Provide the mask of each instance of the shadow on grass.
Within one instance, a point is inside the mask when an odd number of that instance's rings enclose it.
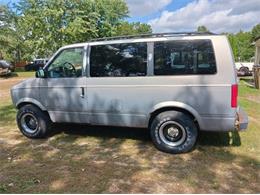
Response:
[[[198,139],[198,140],[199,145],[203,145],[220,146],[239,146],[241,145],[241,141],[239,133],[236,131],[232,131],[234,132],[200,132]]]
[[[89,136],[103,138],[112,138],[127,139],[140,140],[145,141],[149,141],[150,139],[149,131],[147,129],[139,128],[128,128],[124,127],[98,126],[85,125],[67,124],[54,124],[52,131],[49,136],[52,136],[59,133],[64,132],[65,134],[77,136]]]
[[[0,150],[3,154],[0,158],[2,172],[0,178],[0,192],[13,193],[41,193],[114,193],[214,193],[218,192],[227,193],[259,192],[258,181],[259,161],[244,155],[234,154],[229,151],[222,148],[200,149],[191,153],[180,155],[172,155],[160,152],[149,144],[149,131],[145,129],[122,128],[64,124],[57,124],[54,129],[58,133],[64,132],[63,136],[53,136],[56,141],[44,140],[36,140],[22,139],[23,141],[15,145],[1,145]],[[199,141],[200,145],[208,145],[212,142],[216,145],[227,145],[227,134],[204,133],[200,136],[204,141]],[[92,139],[85,139],[88,144],[81,145],[77,142],[77,138],[84,136],[91,136],[96,137],[95,141]],[[125,142],[124,138],[137,140],[137,142]],[[214,139],[223,139],[223,141],[214,143]],[[7,162],[10,155],[12,162]],[[11,182],[14,186],[8,186]]]
[[[19,136],[13,138],[21,141],[14,145],[0,143],[0,167],[2,171],[0,177],[0,193],[65,193],[160,193],[200,193],[221,192],[228,193],[259,192],[257,181],[259,181],[259,161],[244,155],[234,154],[221,146],[237,146],[241,144],[238,132],[227,133],[203,132],[199,134],[197,150],[188,154],[178,155],[172,155],[160,152],[152,146],[148,129],[111,127],[68,124],[55,124],[50,135],[53,139],[32,140]],[[14,118],[16,112],[12,105],[0,107],[0,122]],[[80,144],[78,138],[84,138],[84,144]],[[134,142],[124,142],[130,139],[135,140]],[[205,146],[218,146],[209,148]]]
[[[130,139],[144,141],[151,141],[150,136],[149,130],[144,128],[134,128],[103,126],[78,125],[74,124],[54,124],[52,131],[48,136],[53,136],[62,132],[69,135],[78,136],[89,136],[101,138],[109,138]],[[199,133],[198,140],[198,145],[219,146],[240,146],[241,142],[239,133],[235,131],[233,132],[203,132],[205,131]]]

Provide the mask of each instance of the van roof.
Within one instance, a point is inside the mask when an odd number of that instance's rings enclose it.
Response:
[[[159,38],[164,38],[192,36],[221,36],[221,34],[217,34],[210,32],[171,32],[167,33],[154,33],[148,34],[130,35],[120,36],[108,37],[93,39],[83,43],[77,43],[64,46],[61,49],[69,48],[74,47],[81,47],[86,45],[87,44],[98,44],[111,43],[111,44],[115,43],[120,42],[120,41],[125,42],[129,40],[136,41],[142,39],[147,39],[152,38],[150,39]]]
[[[120,36],[108,37],[93,39],[88,42],[92,42],[103,41],[118,40],[126,39],[141,38],[149,38],[164,37],[168,37],[185,36],[190,36],[207,35],[217,35],[217,34],[210,32],[170,32],[166,33],[152,33],[146,34],[130,35]]]

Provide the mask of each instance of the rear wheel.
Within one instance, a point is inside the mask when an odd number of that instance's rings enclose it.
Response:
[[[175,154],[178,153],[182,153],[190,151],[196,143],[198,131],[196,126],[192,118],[188,115],[184,113],[176,111],[167,111],[159,114],[155,117],[151,124],[150,131],[152,140],[155,146],[160,150],[166,152]]]
[[[48,131],[51,127],[51,121],[49,118],[49,116],[37,107],[33,105],[29,104],[20,108],[17,114],[17,123],[20,130],[26,137],[33,138],[41,138],[46,136],[48,132]]]

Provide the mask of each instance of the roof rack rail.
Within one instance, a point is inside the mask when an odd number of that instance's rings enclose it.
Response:
[[[98,38],[90,40],[90,42],[99,41],[115,40],[119,39],[123,39],[140,38],[147,38],[152,37],[150,38],[158,37],[162,37],[179,36],[183,36],[187,35],[191,36],[202,35],[217,35],[217,34],[210,32],[170,32],[168,33],[156,33],[146,34],[132,35],[118,36],[110,37]]]

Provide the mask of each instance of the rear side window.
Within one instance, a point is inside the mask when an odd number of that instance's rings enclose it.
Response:
[[[95,77],[122,77],[141,76],[145,76],[147,71],[147,43],[125,43],[123,44],[117,44],[103,45],[91,46],[90,57],[90,76]]]
[[[214,55],[214,51],[210,40],[191,40],[187,41],[180,41],[158,42],[154,42],[154,75],[174,75],[207,74],[216,74],[216,63]]]

